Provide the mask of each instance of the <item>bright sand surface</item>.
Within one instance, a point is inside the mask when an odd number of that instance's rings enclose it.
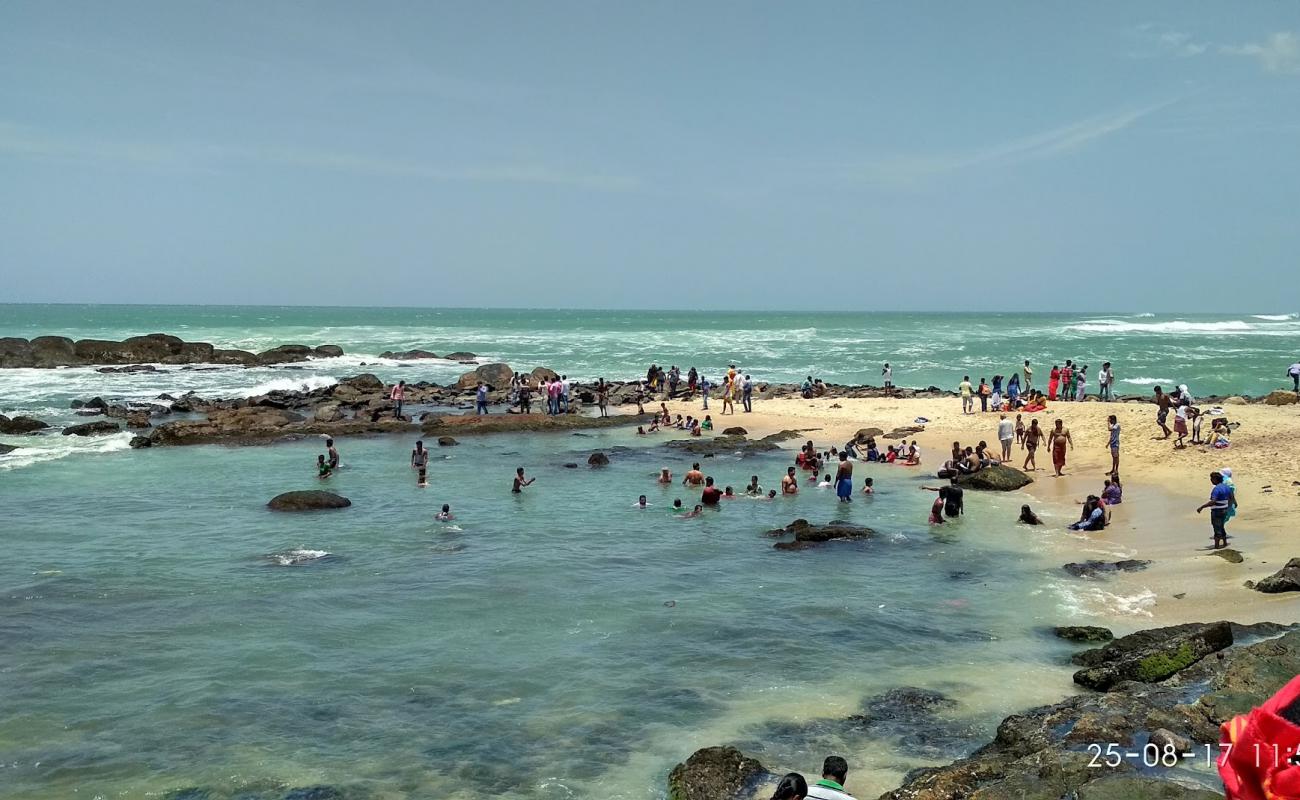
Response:
[[[1244,588],[1243,583],[1273,574],[1300,550],[1300,406],[1228,405],[1222,408],[1230,422],[1241,422],[1228,449],[1216,450],[1196,444],[1174,450],[1173,439],[1161,440],[1153,402],[1052,402],[1044,412],[1023,415],[1026,427],[1035,416],[1046,430],[1062,418],[1074,441],[1062,478],[1054,478],[1048,449],[1039,447],[1034,483],[1020,491],[1047,525],[1026,529],[1026,535],[1051,535],[1057,539],[1062,561],[1149,559],[1149,569],[1080,581],[1079,615],[1107,622],[1120,634],[1159,625],[1226,619],[1246,623],[1262,621],[1300,622],[1300,595],[1267,595]],[[757,401],[754,412],[721,416],[721,399],[709,401],[716,431],[739,424],[754,438],[789,428],[807,432],[784,446],[794,448],[811,438],[819,450],[843,446],[860,428],[875,427],[888,431],[926,417],[925,431],[915,435],[922,449],[922,466],[897,470],[932,477],[945,460],[954,440],[971,447],[984,439],[997,455],[998,412],[961,413],[961,400],[953,397],[896,399],[792,398]],[[1078,502],[1090,493],[1099,494],[1110,467],[1107,416],[1115,413],[1122,428],[1120,469],[1125,501],[1113,509],[1112,522],[1103,533],[1077,533],[1063,528],[1078,517]],[[1230,547],[1243,553],[1244,561],[1235,565],[1208,551],[1210,536],[1209,511],[1198,515],[1194,510],[1209,497],[1209,472],[1231,467],[1239,501],[1238,515],[1229,523]],[[699,400],[667,404],[672,413],[701,415]],[[1026,452],[1013,444],[1013,466],[1021,467]],[[899,441],[876,438],[881,449]]]

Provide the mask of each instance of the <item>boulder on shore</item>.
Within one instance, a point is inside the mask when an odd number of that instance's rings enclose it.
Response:
[[[305,491],[293,491],[279,494],[266,504],[271,510],[296,512],[301,511],[345,508],[351,506],[351,501],[347,498],[332,492],[320,490],[309,490]]]
[[[39,430],[50,428],[49,424],[29,416],[22,415],[11,418],[0,415],[0,433],[16,435],[29,434]]]
[[[480,381],[486,384],[490,389],[503,390],[509,387],[514,372],[507,364],[501,363],[484,364],[470,372],[463,374],[458,380],[456,385],[458,389],[474,389]]]
[[[776,778],[755,759],[746,756],[734,747],[724,746],[704,748],[696,751],[683,763],[676,764],[668,776],[668,800],[728,800],[751,796],[760,785]]]
[[[865,427],[857,431],[854,437],[854,441],[860,444],[865,444],[869,438],[881,437],[885,434],[884,430],[878,427]]]
[[[1234,642],[1230,622],[1221,622],[1172,626],[1139,632],[1116,640],[1101,648],[1077,654],[1071,660],[1086,667],[1073,675],[1075,683],[1101,691],[1108,691],[1120,682],[1129,680],[1152,683],[1166,679],[1210,654],[1229,647]]]
[[[65,427],[61,432],[63,436],[85,436],[109,434],[118,432],[122,429],[119,424],[103,420]]]
[[[1123,571],[1127,572],[1144,570],[1152,561],[1148,560],[1128,559],[1114,562],[1105,562],[1097,560],[1091,560],[1083,562],[1073,562],[1063,565],[1063,569],[1075,577],[1090,578],[1098,577],[1108,573]]]
[[[1263,579],[1251,586],[1256,591],[1264,593],[1279,593],[1300,591],[1300,558],[1292,558],[1284,567],[1274,574]]]
[[[749,432],[743,427],[735,426],[722,429],[721,434],[725,436],[746,436]]]
[[[1020,489],[1032,483],[1033,479],[1021,470],[1001,464],[993,464],[974,473],[960,475],[957,479],[957,485],[969,489],[985,491],[1012,491]]]
[[[1300,395],[1292,391],[1284,390],[1277,390],[1270,393],[1263,398],[1263,403],[1269,405],[1274,406],[1291,405],[1300,402]]]
[[[1095,626],[1058,626],[1052,629],[1055,636],[1068,641],[1092,643],[1109,641],[1114,638],[1113,633],[1107,628]]]
[[[531,371],[530,375],[533,382],[536,383],[543,381],[552,381],[556,380],[561,376],[553,370],[545,367],[537,367]]]

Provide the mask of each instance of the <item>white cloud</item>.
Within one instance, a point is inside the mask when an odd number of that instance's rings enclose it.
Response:
[[[975,167],[1005,167],[1027,162],[1048,159],[1073,153],[1101,139],[1123,131],[1138,121],[1175,102],[1171,100],[1143,107],[1118,110],[1090,117],[1036,133],[981,147],[935,154],[903,154],[833,165],[830,170],[840,177],[854,180],[907,182]]]
[[[1167,28],[1153,23],[1145,23],[1128,30],[1128,36],[1136,41],[1136,49],[1128,54],[1134,58],[1146,58],[1169,57],[1189,58],[1199,56],[1209,51],[1211,44],[1197,39],[1192,33]]]
[[[608,191],[635,189],[640,183],[633,177],[611,173],[568,168],[540,162],[516,162],[443,166],[412,160],[371,155],[288,147],[236,147],[220,145],[84,140],[62,137],[0,120],[0,156],[6,155],[39,159],[130,166],[194,172],[212,172],[243,164],[272,165],[293,168],[442,182],[552,185]]]
[[[1291,31],[1281,31],[1270,34],[1263,42],[1255,42],[1238,45],[1221,45],[1218,52],[1228,55],[1251,57],[1257,59],[1266,71],[1280,73],[1300,73],[1300,35]]]

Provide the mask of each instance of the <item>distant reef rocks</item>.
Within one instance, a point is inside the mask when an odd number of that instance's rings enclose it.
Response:
[[[342,348],[335,345],[310,346],[299,344],[286,344],[258,353],[235,349],[222,349],[206,342],[186,342],[178,337],[166,334],[154,333],[118,341],[91,339],[74,340],[60,336],[40,336],[30,340],[17,337],[0,337],[0,368],[48,368],[80,366],[158,364],[221,364],[245,366],[264,366],[340,356],[344,354]]]

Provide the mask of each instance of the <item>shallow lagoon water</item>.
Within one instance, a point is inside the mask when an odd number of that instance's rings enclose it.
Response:
[[[374,796],[498,794],[509,797],[661,797],[667,770],[699,745],[750,739],[772,765],[813,770],[827,741],[861,750],[859,793],[885,788],[911,765],[951,758],[985,738],[1006,711],[1068,694],[1067,647],[1040,630],[1061,620],[1048,540],[1010,524],[1021,499],[968,495],[969,516],[944,530],[928,527],[922,477],[901,468],[876,468],[879,494],[841,507],[825,489],[771,502],[740,499],[690,521],[667,513],[672,497],[696,495],[652,480],[659,466],[689,467],[655,441],[617,430],[584,435],[468,437],[459,447],[434,449],[429,488],[417,489],[408,463],[411,439],[379,437],[342,442],[345,468],[326,484],[354,501],[338,513],[275,514],[263,504],[281,490],[318,487],[312,468],[319,441],[252,448],[202,447],[116,452],[43,463],[5,473],[0,492],[8,516],[7,557],[0,567],[0,672],[7,704],[0,726],[1,792],[15,797],[140,796],[191,786],[211,787],[215,798],[261,787],[326,783],[362,787]],[[865,697],[905,684],[938,688],[960,702],[943,714],[966,733],[928,750],[905,741],[773,735],[784,725],[853,714]],[[797,518],[850,520],[879,530],[877,538],[798,553],[776,552],[764,532]],[[774,486],[789,456],[705,459],[706,472],[740,489],[754,472]],[[522,497],[509,495],[509,478],[517,464],[539,479]],[[330,556],[286,567],[268,555],[321,550]],[[585,456],[599,447],[612,455],[608,468],[589,469]],[[432,520],[442,501],[451,503],[458,518],[449,525]],[[631,508],[640,493],[650,496],[651,510]]]

